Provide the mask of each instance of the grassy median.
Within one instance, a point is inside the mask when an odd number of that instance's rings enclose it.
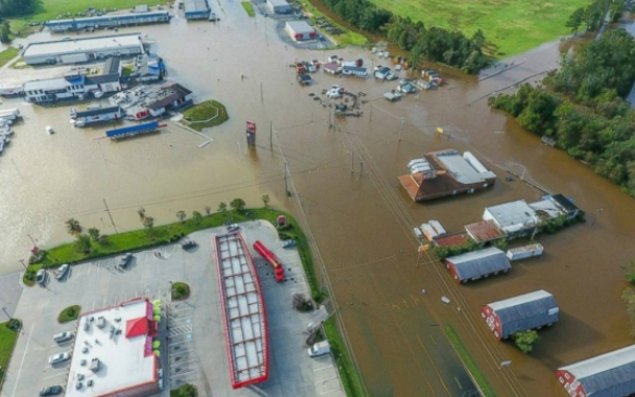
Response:
[[[244,9],[249,17],[255,17],[256,14],[253,6],[250,1],[244,1],[240,3]]]
[[[0,52],[0,67],[4,65],[8,62],[10,61],[18,55],[19,51],[17,48],[13,47],[9,47],[4,50]]]
[[[223,104],[214,100],[208,100],[195,105],[184,111],[183,116],[186,125],[198,131],[207,128],[219,125],[223,123],[229,119],[227,111]]]
[[[10,322],[1,323],[0,326],[0,391],[2,388],[5,376],[5,372],[8,367],[18,336],[19,332],[19,327],[15,329],[10,328]],[[13,320],[14,322],[17,320]]]
[[[476,383],[478,388],[481,392],[482,396],[487,397],[496,397],[496,394],[486,378],[482,373],[474,360],[463,344],[458,335],[451,325],[445,325],[444,330],[448,339],[461,360],[473,379]]]

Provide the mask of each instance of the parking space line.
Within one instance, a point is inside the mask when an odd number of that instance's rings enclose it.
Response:
[[[43,377],[42,376],[42,380],[46,380],[62,376],[66,376],[67,374],[65,370],[64,372],[60,372],[55,374]]]
[[[35,324],[32,324],[28,335],[29,335],[27,341],[23,354],[14,385],[14,387],[12,392],[12,396],[14,396],[20,379],[20,375],[21,373],[28,348],[31,341],[31,336],[33,331],[34,325]]]

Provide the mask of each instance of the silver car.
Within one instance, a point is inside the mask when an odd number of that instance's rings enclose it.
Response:
[[[66,361],[70,359],[71,355],[69,352],[62,352],[64,353],[60,353],[50,356],[48,360],[48,361],[50,365],[55,365]]]

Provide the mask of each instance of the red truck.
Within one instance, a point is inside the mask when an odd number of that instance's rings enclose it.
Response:
[[[257,240],[253,245],[253,247],[272,267],[274,271],[274,277],[277,282],[281,282],[285,280],[284,268],[280,260],[263,244]]]

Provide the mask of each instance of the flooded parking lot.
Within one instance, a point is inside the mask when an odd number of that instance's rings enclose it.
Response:
[[[299,59],[322,59],[333,53],[348,59],[364,58],[373,65],[387,62],[359,49],[314,52],[298,50],[278,41],[272,21],[247,17],[239,2],[222,2],[221,23],[189,23],[176,17],[171,24],[123,30],[144,32],[168,65],[168,77],[193,90],[197,99],[215,98],[226,104],[231,120],[204,133],[214,142],[199,148],[204,139],[171,123],[162,134],[116,143],[100,139],[104,129],[73,129],[68,122],[69,106],[45,108],[7,99],[2,107],[19,107],[25,117],[9,149],[0,159],[0,221],[7,232],[0,239],[0,262],[4,271],[16,270],[33,243],[50,246],[68,240],[63,221],[74,216],[86,227],[95,226],[106,234],[141,227],[136,211],[141,206],[160,223],[176,221],[175,212],[199,210],[240,196],[251,206],[261,205],[260,195],[270,194],[273,205],[290,209],[309,226],[331,282],[351,345],[372,396],[454,395],[465,386],[436,346],[444,336],[439,326],[452,323],[501,395],[563,395],[551,372],[555,367],[628,344],[627,319],[619,296],[624,285],[622,266],[635,256],[634,200],[563,153],[548,147],[501,114],[488,111],[485,95],[552,68],[557,63],[557,43],[515,58],[516,67],[480,82],[470,77],[451,77],[445,86],[390,104],[381,96],[394,82],[335,78],[318,72],[314,86],[299,88],[289,64]],[[436,218],[450,231],[461,231],[463,225],[479,219],[485,206],[522,198],[534,200],[543,194],[514,177],[506,182],[507,169],[550,191],[570,195],[587,214],[588,222],[540,239],[547,255],[515,266],[511,274],[460,288],[428,258],[418,259],[411,226]],[[499,178],[494,188],[475,195],[414,205],[399,185],[397,176],[405,173],[407,161],[426,152],[450,147],[473,152],[495,170]],[[541,342],[530,356],[521,355],[510,345],[495,341],[478,315],[480,305],[540,287],[554,294],[561,308],[562,322],[541,334]],[[337,119],[307,94],[318,93],[336,83],[351,91],[368,93],[361,118]],[[247,150],[243,133],[246,119],[258,122],[256,150]],[[286,198],[284,162],[289,168],[291,197]],[[57,133],[51,137],[45,134],[45,125],[53,125]],[[439,301],[442,294],[451,298],[450,306]],[[503,360],[512,360],[511,367],[499,368]],[[437,127],[444,128],[444,136],[434,135]],[[105,211],[110,208],[114,227]]]

